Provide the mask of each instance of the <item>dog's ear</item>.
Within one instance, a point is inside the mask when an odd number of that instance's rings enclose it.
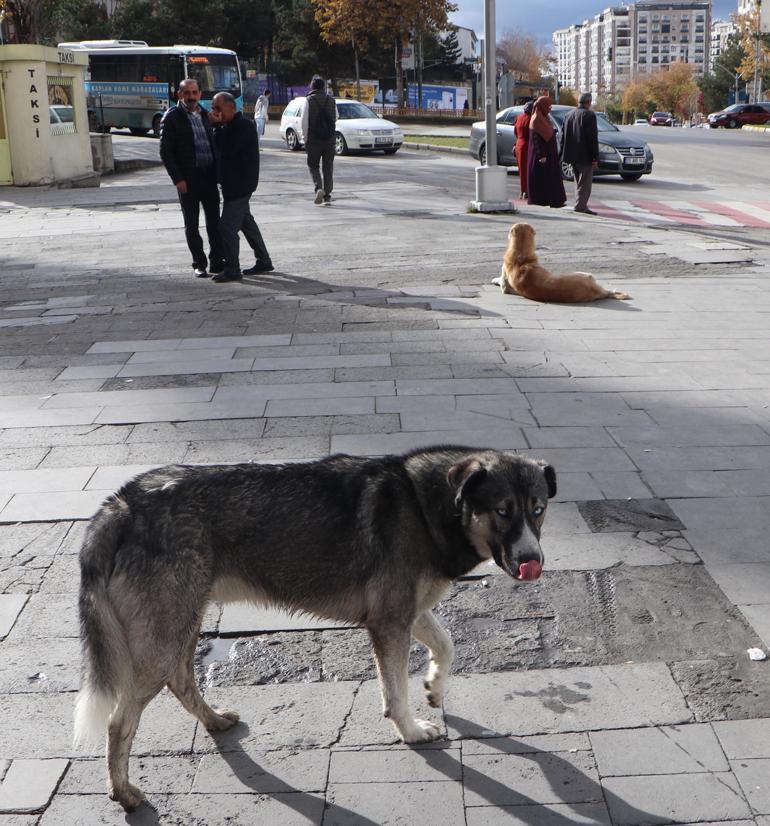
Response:
[[[543,471],[547,485],[549,499],[554,497],[557,492],[556,470],[549,464],[545,464],[543,467]]]
[[[459,505],[463,499],[469,495],[487,475],[487,469],[477,457],[469,457],[451,466],[447,474],[449,485],[456,489],[455,496],[455,506]]]

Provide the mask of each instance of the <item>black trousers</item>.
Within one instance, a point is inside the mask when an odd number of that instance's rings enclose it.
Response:
[[[333,189],[333,165],[335,154],[335,138],[324,141],[309,139],[306,144],[307,164],[313,180],[316,191],[322,190],[325,195],[330,195]],[[319,169],[319,164],[322,168],[323,178]]]
[[[239,255],[239,231],[242,232],[247,242],[254,252],[256,259],[264,263],[272,263],[260,231],[250,211],[249,195],[238,198],[224,201],[220,223],[220,232],[225,253],[226,269],[230,272],[240,272]]]
[[[207,262],[202,239],[199,230],[199,220],[200,206],[203,210],[210,250],[209,258],[212,266],[221,262],[225,257],[219,229],[219,192],[217,186],[216,171],[214,166],[208,169],[198,171],[195,180],[187,180],[188,192],[179,194],[179,199],[184,218],[186,240],[192,256],[192,266],[206,268]]]

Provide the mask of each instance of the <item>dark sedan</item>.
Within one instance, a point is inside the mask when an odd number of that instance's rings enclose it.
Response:
[[[757,124],[761,125],[770,122],[770,109],[758,104],[735,104],[719,112],[709,114],[707,118],[710,128],[739,128],[744,125]]]
[[[596,113],[599,136],[600,161],[594,175],[619,175],[625,180],[634,181],[651,172],[654,158],[649,146],[643,141],[629,133],[622,132],[605,118],[602,113]],[[523,110],[523,105],[509,108],[498,113],[496,121],[497,151],[498,165],[516,167],[514,123],[517,117]],[[470,153],[484,165],[486,161],[486,132],[484,121],[472,124],[469,145]],[[564,118],[574,107],[553,105],[550,116],[557,133],[557,141],[560,145],[561,127]],[[564,163],[562,167],[563,178],[571,181],[574,177],[571,165]]]
[[[665,126],[672,127],[674,124],[674,116],[669,112],[653,112],[650,118],[649,122],[651,126]]]

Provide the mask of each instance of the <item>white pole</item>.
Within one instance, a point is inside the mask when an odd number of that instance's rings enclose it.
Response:
[[[484,15],[485,25],[484,53],[485,95],[486,158],[486,167],[497,166],[496,127],[496,36],[495,13],[495,0],[485,0],[485,11]]]

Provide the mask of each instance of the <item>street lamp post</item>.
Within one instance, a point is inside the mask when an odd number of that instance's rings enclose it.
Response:
[[[485,5],[484,22],[484,52],[485,122],[485,164],[476,168],[476,199],[471,205],[476,211],[483,212],[515,211],[507,197],[507,174],[506,169],[497,165],[496,116],[496,37],[495,0],[484,0]]]
[[[713,61],[713,66],[720,69],[734,77],[735,91],[735,96],[734,103],[738,104],[739,88],[738,84],[741,73],[739,72],[733,72],[729,70],[717,61]]]

